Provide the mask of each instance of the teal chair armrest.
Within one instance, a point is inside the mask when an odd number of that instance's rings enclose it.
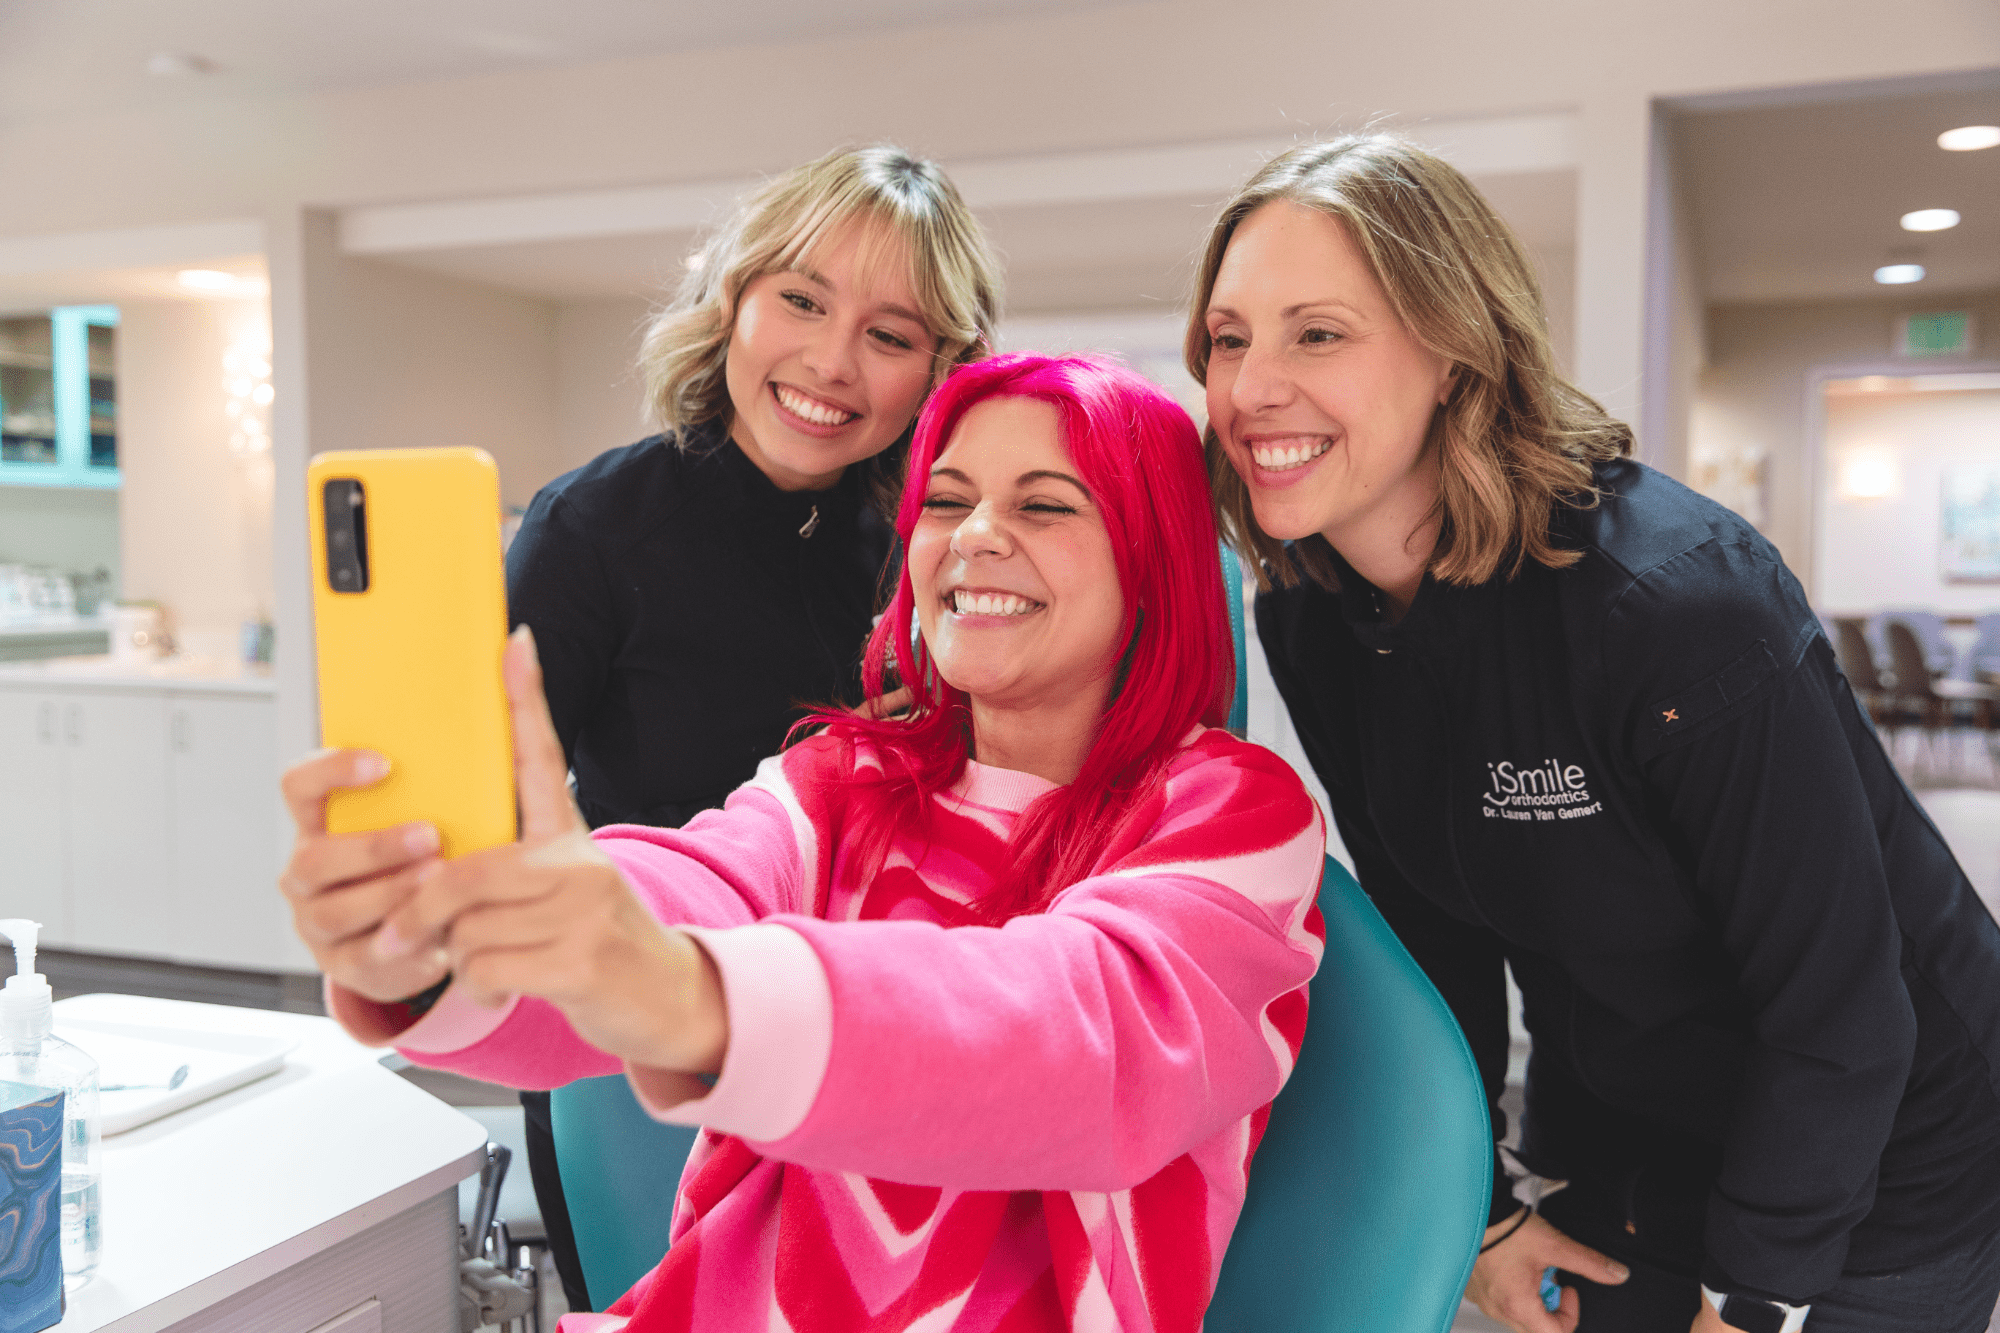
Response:
[[[659,1263],[668,1250],[673,1209],[682,1170],[699,1131],[654,1121],[639,1105],[623,1074],[579,1080],[551,1093],[552,1134],[565,1198],[591,1301],[600,1312]]]
[[[1454,1318],[1484,1230],[1490,1198],[1493,1147],[1482,1082],[1462,1035],[1449,1009],[1344,867],[1328,858],[1319,900],[1327,930],[1326,956],[1310,987],[1308,1028],[1294,1072],[1274,1103],[1253,1167],[1244,1208],[1223,1264],[1204,1333],[1322,1333],[1363,1329],[1385,1333],[1445,1333]]]

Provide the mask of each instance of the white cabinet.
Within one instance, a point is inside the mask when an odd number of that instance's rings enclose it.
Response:
[[[55,696],[62,714],[63,794],[68,832],[69,917],[73,947],[104,952],[171,956],[180,931],[171,889],[166,773],[165,701],[158,693],[65,692]]]
[[[311,969],[310,959],[292,933],[290,914],[276,886],[279,830],[284,814],[277,784],[275,710],[270,699],[220,696],[181,696],[168,698],[168,790],[172,821],[173,897],[199,934],[182,948],[214,963],[266,970]]]
[[[60,703],[44,694],[0,691],[0,916],[20,916],[40,921],[47,927],[42,939],[51,944],[66,944],[71,936],[65,889],[66,869]]]
[[[82,950],[269,971],[311,971],[311,959],[291,933],[289,912],[276,887],[283,812],[278,793],[274,701],[269,692],[144,684],[62,689],[0,680],[0,916],[28,915],[44,922],[48,944]]]

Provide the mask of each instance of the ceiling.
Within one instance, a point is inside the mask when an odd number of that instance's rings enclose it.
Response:
[[[1185,301],[1208,227],[1227,189],[1164,191],[1134,198],[984,203],[975,208],[1005,264],[1008,308],[1011,312],[1172,310]],[[362,251],[388,262],[551,299],[661,298],[681,280],[681,260],[697,246],[700,234],[692,227],[662,227],[619,234],[511,241],[506,243],[369,247]],[[1508,170],[1476,174],[1478,184],[1545,265],[1567,266],[1574,241],[1577,181],[1573,168],[1546,170]]]
[[[264,256],[260,254],[220,255],[199,261],[203,268],[229,273],[240,279],[235,287],[221,292],[192,290],[177,280],[186,265],[151,265],[133,268],[54,270],[0,280],[0,316],[41,312],[56,306],[161,301],[262,300],[268,289]]]
[[[2000,71],[1973,82],[1987,85],[1790,105],[1694,110],[1678,118],[1675,152],[1681,200],[1690,217],[1703,294],[1710,302],[1767,302],[1884,294],[2000,288],[2000,148],[1950,153],[1935,146],[1939,132],[1966,124],[2000,124]],[[1904,212],[1939,207],[1956,209],[1964,220],[1943,232],[1910,233],[1898,226]],[[1871,279],[1878,265],[1922,263],[1928,277],[1911,286],[1886,288]]]
[[[1009,317],[1057,312],[1176,312],[1190,290],[1196,258],[1218,206],[1257,164],[1293,142],[1288,138],[1174,144],[946,163],[1005,260]],[[500,198],[442,199],[350,207],[339,212],[339,248],[356,260],[400,265],[550,300],[661,300],[677,286],[702,231],[758,182],[747,178]],[[169,297],[196,299],[172,282],[177,267],[256,268],[244,245],[261,245],[259,225],[239,222],[0,240],[0,308]],[[1472,119],[1417,121],[1404,129],[1465,169],[1519,232],[1559,291],[1567,289],[1577,210],[1573,115],[1535,112]]]
[[[980,207],[978,215],[1005,262],[1009,312],[1172,309],[1185,302],[1208,226],[1223,199],[1205,192],[1145,198]],[[695,248],[699,234],[691,229],[613,236],[430,248],[380,257],[391,262],[554,300],[663,296],[680,281],[682,258]],[[1479,185],[1544,264],[1566,264],[1574,236],[1575,172],[1559,169],[1481,177]]]
[[[1048,11],[1112,7],[1130,0],[796,0],[731,0],[725,4],[676,0],[419,0],[5,0],[0,3],[0,123],[149,107],[190,98],[271,96],[483,74],[741,44],[789,42]],[[148,61],[159,52],[192,57],[193,71],[166,75],[148,73]]]

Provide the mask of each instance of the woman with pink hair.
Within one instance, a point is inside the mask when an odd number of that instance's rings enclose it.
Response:
[[[405,829],[338,837],[323,831],[327,794],[380,778],[379,758],[349,750],[303,761],[284,780],[300,836],[285,882],[303,935],[328,975],[330,1010],[361,1040],[394,1044],[416,1062],[526,1088],[621,1071],[656,1119],[704,1127],[675,1198],[672,1250],[604,1315],[569,1315],[566,1331],[764,1330],[1189,1330],[1200,1327],[1269,1105],[1292,1068],[1322,941],[1315,898],[1324,847],[1323,819],[1284,761],[1219,729],[1232,686],[1225,604],[1199,440],[1185,413],[1137,374],[1097,360],[1010,355],[956,370],[922,412],[898,524],[908,559],[866,658],[870,694],[899,678],[913,695],[907,715],[873,720],[833,711],[728,800],[677,831],[618,825],[589,834],[571,806],[526,634],[509,646],[522,841],[446,863],[410,853]],[[449,978],[443,997],[419,1015],[400,1001]]]

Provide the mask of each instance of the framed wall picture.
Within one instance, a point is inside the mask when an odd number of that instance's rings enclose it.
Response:
[[[1950,465],[1944,469],[1940,525],[1941,576],[1948,582],[2000,582],[2000,462]]]

